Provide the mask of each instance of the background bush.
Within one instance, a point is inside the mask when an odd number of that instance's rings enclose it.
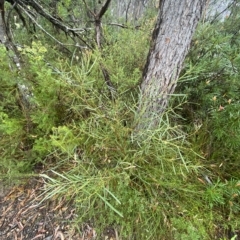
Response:
[[[162,117],[158,129],[145,133],[145,139],[139,141],[134,134],[134,119],[137,113],[138,88],[148,49],[153,19],[148,21],[138,30],[132,27],[112,31],[112,27],[104,28],[105,44],[101,52],[94,50],[84,50],[80,53],[76,52],[70,59],[64,57],[43,41],[34,41],[29,45],[24,45],[21,49],[25,65],[20,72],[13,69],[9,71],[10,62],[5,51],[1,49],[0,67],[3,69],[0,84],[1,91],[0,96],[0,148],[1,154],[0,169],[2,178],[12,179],[40,173],[46,181],[45,199],[61,195],[75,203],[79,217],[76,224],[88,221],[93,221],[99,232],[107,226],[113,226],[119,232],[122,239],[213,239],[219,231],[227,232],[239,229],[239,174],[237,169],[239,158],[239,92],[238,76],[239,68],[238,39],[232,31],[231,17],[224,22],[202,23],[199,27],[192,44],[177,90],[167,111]],[[111,100],[100,67],[105,66],[110,75],[116,91],[115,99]]]

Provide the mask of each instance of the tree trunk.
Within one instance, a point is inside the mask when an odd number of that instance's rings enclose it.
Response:
[[[151,46],[143,73],[143,77],[141,85],[141,97],[139,105],[139,116],[137,130],[149,129],[153,129],[157,127],[161,118],[161,115],[167,107],[169,97],[174,91],[185,57],[188,52],[193,35],[205,7],[207,0],[161,0],[160,3],[158,16],[155,28],[153,32]]]
[[[217,19],[217,20],[224,21],[228,15],[229,16],[231,13],[231,8],[238,2],[235,0],[210,0],[208,4],[207,11],[206,10],[206,15],[207,19],[213,21]]]

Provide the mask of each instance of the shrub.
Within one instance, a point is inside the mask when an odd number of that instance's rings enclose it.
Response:
[[[233,19],[229,19],[223,22],[217,22],[214,24],[205,23],[200,26],[193,41],[193,45],[186,61],[184,70],[177,90],[187,95],[186,103],[183,107],[183,115],[188,123],[192,126],[195,132],[192,139],[201,148],[203,155],[215,163],[220,165],[222,162],[225,172],[225,177],[234,177],[238,178],[239,174],[234,170],[238,164],[239,148],[240,142],[239,135],[240,127],[238,119],[239,119],[239,91],[240,87],[238,79],[239,73],[239,58],[237,50],[239,46],[239,42],[236,38],[236,34],[232,34],[229,23]]]

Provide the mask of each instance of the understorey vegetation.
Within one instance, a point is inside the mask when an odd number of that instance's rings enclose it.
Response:
[[[4,47],[0,48],[0,172],[1,179],[6,183],[23,181],[28,178],[41,176],[46,182],[44,193],[44,199],[62,197],[73,202],[77,210],[77,218],[72,222],[73,226],[90,221],[99,234],[108,226],[112,226],[118,234],[119,239],[237,239],[240,226],[240,173],[239,169],[240,155],[240,59],[239,12],[234,8],[231,15],[223,21],[212,21],[202,20],[198,27],[176,88],[166,111],[160,117],[160,123],[156,130],[145,130],[136,134],[139,92],[139,86],[148,52],[153,27],[156,20],[153,13],[149,12],[139,20],[139,27],[129,24],[122,27],[111,25],[103,25],[101,48],[92,40],[90,48],[76,49],[71,52],[64,52],[61,45],[54,44],[52,39],[46,39],[41,32],[29,42],[24,31],[16,30],[16,34],[22,43],[17,47],[22,59],[21,70],[16,68]],[[89,30],[86,40],[94,37],[94,31]],[[71,41],[63,35],[59,34],[59,41]],[[57,29],[48,29],[53,32]]]

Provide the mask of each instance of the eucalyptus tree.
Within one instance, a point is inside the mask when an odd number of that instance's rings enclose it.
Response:
[[[158,6],[158,1],[152,0],[121,0],[123,1],[118,1],[114,2],[114,0],[111,4],[111,13],[118,19],[123,22],[127,23],[131,23],[135,25],[139,24],[138,21],[149,9],[151,10],[155,10]]]
[[[151,45],[143,73],[141,88],[141,97],[139,105],[139,116],[137,129],[155,128],[158,126],[160,117],[167,107],[169,98],[175,89],[180,72],[182,68],[185,57],[188,52],[193,35],[199,21],[200,20],[205,8],[207,0],[161,0],[156,24],[152,36],[152,41]]]
[[[219,20],[224,21],[224,19],[230,15],[232,7],[233,7],[237,4],[238,0],[211,0],[209,3],[206,14],[207,18],[212,21],[215,20]]]

